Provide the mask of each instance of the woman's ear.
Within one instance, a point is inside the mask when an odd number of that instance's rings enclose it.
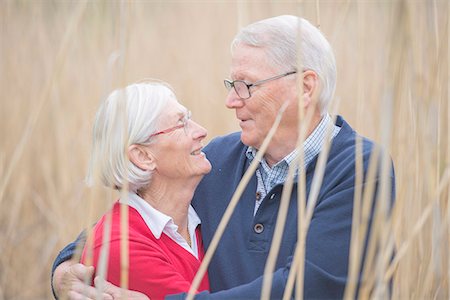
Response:
[[[150,150],[145,147],[141,145],[138,145],[134,144],[128,147],[128,156],[130,161],[136,166],[140,169],[146,171],[150,170],[152,171],[156,168],[156,164],[155,159]]]
[[[314,71],[310,70],[307,70],[303,72],[303,97],[305,108],[309,106],[312,102],[317,101],[318,97],[319,87],[319,80],[318,76]]]

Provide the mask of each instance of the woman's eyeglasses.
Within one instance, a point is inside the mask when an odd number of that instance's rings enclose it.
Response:
[[[149,139],[153,137],[158,135],[165,134],[172,132],[178,129],[184,128],[185,133],[187,134],[187,129],[189,120],[191,119],[191,115],[192,115],[191,111],[187,111],[184,115],[182,119],[180,119],[181,124],[175,126],[156,132],[152,134],[148,137]]]

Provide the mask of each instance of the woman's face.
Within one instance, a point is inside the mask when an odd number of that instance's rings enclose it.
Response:
[[[156,134],[151,137],[155,141],[150,146],[151,152],[155,160],[155,173],[164,178],[171,179],[178,179],[202,176],[210,172],[212,166],[202,151],[203,145],[203,140],[207,134],[207,130],[189,118],[189,111],[174,99],[169,101],[162,113]]]

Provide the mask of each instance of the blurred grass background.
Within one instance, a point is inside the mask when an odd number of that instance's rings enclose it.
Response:
[[[388,148],[394,160],[397,183],[397,200],[390,235],[394,235],[397,246],[406,248],[394,275],[394,299],[449,299],[450,214],[448,184],[450,126],[449,85],[449,4],[447,0],[299,1],[96,1],[1,0],[0,5],[0,229],[0,299],[50,299],[50,268],[56,253],[85,227],[93,223],[117,196],[102,190],[88,190],[83,183],[90,147],[92,122],[99,103],[112,89],[149,77],[168,81],[174,88],[180,101],[192,110],[194,119],[209,130],[208,139],[240,129],[232,113],[223,105],[226,94],[222,81],[228,74],[230,41],[240,27],[263,18],[284,14],[300,15],[319,26],[334,48],[338,66],[338,79],[335,99],[339,104],[336,112],[343,115],[356,130]]]

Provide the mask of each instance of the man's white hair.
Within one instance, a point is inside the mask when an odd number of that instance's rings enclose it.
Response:
[[[336,63],[332,48],[320,30],[304,19],[299,17],[288,15],[284,15],[262,20],[249,25],[240,30],[233,40],[231,47],[232,52],[241,44],[261,48],[265,50],[271,63],[282,72],[286,72],[294,70],[312,70],[319,76],[321,92],[319,96],[319,108],[322,114],[326,112],[329,104],[334,95],[336,83]],[[300,56],[301,66],[297,66],[297,52]],[[297,43],[300,38],[300,44]]]
[[[159,82],[131,84],[124,89],[113,91],[101,105],[96,114],[93,132],[93,144],[87,180],[91,186],[98,177],[105,186],[120,190],[126,187],[131,191],[136,191],[150,182],[151,176],[151,171],[138,168],[128,158],[127,151],[129,146],[135,144],[150,144],[149,135],[156,131],[162,112],[171,98],[176,100],[174,93],[168,84]]]

